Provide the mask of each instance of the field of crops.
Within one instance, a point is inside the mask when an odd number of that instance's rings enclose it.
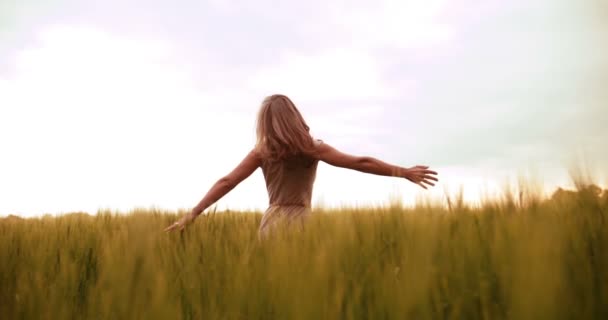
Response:
[[[561,192],[549,200],[520,197],[510,197],[471,208],[456,201],[445,207],[426,205],[405,209],[400,207],[317,210],[302,233],[277,234],[271,239],[260,241],[256,235],[261,213],[218,212],[201,217],[183,233],[167,234],[161,230],[175,220],[177,213],[141,210],[125,214],[102,212],[94,216],[78,214],[30,219],[5,218],[0,220],[0,319],[608,319],[608,195],[593,187],[573,192]]]

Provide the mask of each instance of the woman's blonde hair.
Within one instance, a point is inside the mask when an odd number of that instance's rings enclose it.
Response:
[[[301,155],[313,156],[316,151],[313,139],[309,132],[310,128],[295,105],[286,95],[276,94],[265,98],[258,112],[256,134],[257,134],[256,149],[264,159],[275,160],[283,160],[292,156]]]

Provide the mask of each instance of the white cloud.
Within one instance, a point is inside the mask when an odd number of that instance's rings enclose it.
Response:
[[[256,91],[263,92],[285,92],[303,101],[328,101],[344,99],[352,100],[394,96],[396,92],[382,80],[378,61],[367,53],[342,49],[328,49],[315,54],[305,55],[294,53],[289,53],[282,56],[272,67],[261,69],[249,79],[250,86]]]
[[[214,105],[214,101],[193,87],[187,78],[165,61],[171,51],[162,44],[128,40],[93,29],[58,27],[42,33],[39,45],[21,52],[16,56],[16,72],[13,78],[0,82],[0,89],[7,93],[0,98],[0,145],[3,151],[3,164],[0,168],[0,192],[5,200],[0,211],[30,214],[85,209],[90,210],[106,206],[127,209],[137,205],[190,206],[199,196],[198,181],[216,178],[213,167],[223,167],[224,160],[216,156],[218,150],[235,138],[226,132],[250,132],[241,118]],[[224,151],[225,160],[237,155]],[[228,123],[236,127],[226,129]]]
[[[354,5],[350,2],[327,2],[332,24],[336,29],[341,31],[341,35],[355,47],[374,48],[395,48],[399,49],[428,48],[449,42],[453,36],[454,29],[441,21],[441,15],[448,1],[442,0],[419,1],[411,0],[386,0],[388,1],[370,2],[360,6]]]

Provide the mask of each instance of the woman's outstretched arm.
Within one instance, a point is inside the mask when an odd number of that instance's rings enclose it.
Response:
[[[187,224],[191,222],[199,215],[211,205],[219,200],[237,186],[241,182],[251,175],[261,164],[261,160],[257,153],[253,150],[247,154],[247,155],[235,169],[227,175],[217,181],[210,189],[197,205],[192,209],[191,213],[181,218],[181,219],[165,229],[165,231],[170,231],[176,229],[182,230]]]
[[[384,176],[388,176],[405,178],[414,183],[417,184],[425,189],[429,186],[434,186],[434,182],[439,180],[435,177],[438,173],[428,169],[428,166],[417,166],[409,168],[405,168],[387,163],[372,157],[362,157],[350,155],[339,151],[326,143],[322,143],[318,148],[319,158],[323,161],[334,166],[355,170],[366,173]]]

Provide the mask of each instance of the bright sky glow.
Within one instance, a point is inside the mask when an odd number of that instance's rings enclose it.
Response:
[[[255,114],[262,99],[270,93],[286,93],[296,102],[316,136],[345,151],[404,165],[428,164],[440,172],[441,184],[428,193],[404,181],[362,174],[320,165],[313,204],[329,206],[382,204],[396,195],[409,205],[422,195],[438,198],[463,186],[466,200],[477,201],[483,193],[498,193],[509,178],[513,182],[519,175],[541,178],[546,190],[568,183],[567,167],[582,154],[599,178],[606,177],[608,98],[602,87],[608,73],[608,25],[593,1],[470,1],[384,1],[353,4],[321,0],[277,6],[269,0],[246,4],[233,1],[185,1],[163,4],[146,1],[146,12],[141,11],[142,2],[107,1],[86,3],[24,1],[15,6],[0,4],[0,158],[0,215],[17,214],[26,216],[74,211],[96,212],[100,208],[127,210],[137,207],[188,208],[195,205],[216,180],[230,171],[253,146]],[[220,209],[264,209],[268,202],[262,176],[259,171],[219,202]]]

